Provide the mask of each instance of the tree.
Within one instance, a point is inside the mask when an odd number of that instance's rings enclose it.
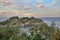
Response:
[[[52,27],[55,27],[56,25],[55,20],[53,20],[51,24]]]

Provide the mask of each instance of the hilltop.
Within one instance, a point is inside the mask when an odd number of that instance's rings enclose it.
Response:
[[[1,22],[0,21],[0,25],[7,26],[15,25],[16,26],[25,26],[23,27],[28,26],[38,26],[42,24],[45,24],[42,19],[31,17],[30,18],[28,17],[19,18],[18,16],[13,16],[15,17],[11,17],[5,21]],[[47,25],[47,24],[46,23],[46,25]]]

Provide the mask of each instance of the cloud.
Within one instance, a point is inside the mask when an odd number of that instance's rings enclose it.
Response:
[[[8,0],[2,0],[1,2],[0,0],[0,4],[4,6],[10,6],[11,4],[12,3]]]
[[[60,7],[57,7],[57,8],[46,10],[47,9],[43,10],[37,10],[39,9],[33,10],[32,12],[28,12],[32,14],[33,14],[34,17],[60,17],[60,10],[59,12],[60,8]]]
[[[30,8],[30,7],[26,5],[23,7],[27,10],[31,9]]]
[[[5,9],[5,7],[9,9],[9,8],[13,9],[22,10],[30,10],[32,8],[30,6],[26,5],[21,5],[16,3],[16,4],[11,2],[7,0],[6,0],[0,3],[0,5],[2,5]]]
[[[40,8],[44,8],[44,5],[42,3],[38,3],[37,5],[36,3],[36,7],[42,9]]]
[[[18,1],[17,0],[0,0],[0,17],[2,17],[3,16],[4,17],[4,16],[10,17],[10,16],[34,16],[34,17],[60,17],[59,13],[60,14],[60,11],[59,10],[60,10],[60,7],[58,8],[58,7],[56,7],[56,4],[59,0],[53,0],[49,5],[46,4],[45,6],[43,3],[33,3],[33,5],[31,3],[27,4],[29,1],[27,1],[27,0],[25,1],[25,0],[18,0]],[[26,3],[25,5],[24,3]],[[54,8],[55,6],[56,8]],[[42,9],[41,11],[40,9]],[[20,3],[21,2],[21,4]],[[1,5],[3,5],[1,6]],[[53,7],[51,8],[51,7]],[[31,0],[32,1],[32,0]],[[27,3],[26,2],[27,2]],[[48,6],[48,7],[47,6]],[[29,11],[28,11],[29,10]]]
[[[18,5],[13,5],[12,7],[18,10],[31,10],[31,7],[27,5],[20,5],[16,4]]]
[[[18,10],[14,10],[16,9],[12,10],[14,9],[9,9],[5,10],[0,10],[0,16],[8,16],[6,17],[15,16],[20,16],[23,12],[24,11]]]
[[[60,8],[60,7],[58,8],[57,8],[50,10],[45,11],[41,10],[34,11],[30,12],[26,12],[18,10],[8,10],[0,11],[0,18],[2,14],[3,18],[4,16],[9,17],[13,16],[26,17],[32,17],[30,16],[39,17],[60,17],[60,10],[59,12]]]
[[[34,15],[30,13],[26,13],[22,15],[28,17],[30,17]]]
[[[52,0],[51,5],[52,6],[56,6],[57,4],[58,2],[59,4],[60,0]]]
[[[11,1],[13,0],[2,0],[4,1],[0,1],[0,5],[4,6],[5,8],[5,6],[8,7],[13,7],[11,8],[15,7],[14,8],[19,6],[19,4],[13,4]]]
[[[56,6],[57,1],[54,0],[50,3],[50,6],[53,6],[51,7]]]
[[[5,15],[7,18],[14,16],[18,16],[22,17],[27,16],[31,16],[31,13],[28,12],[28,14],[26,11],[13,9],[3,9],[5,10],[0,10],[0,17],[4,18]]]
[[[60,17],[60,10],[59,12],[60,8],[60,7],[57,8],[45,11],[38,11],[38,12],[41,18],[42,17]]]

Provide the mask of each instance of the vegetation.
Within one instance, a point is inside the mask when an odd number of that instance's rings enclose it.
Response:
[[[12,39],[17,40],[19,38],[17,33],[20,32],[16,29],[18,28],[12,27],[4,27],[0,28],[0,40],[11,40],[9,39],[14,40]]]
[[[56,25],[54,20],[53,22],[52,20],[51,26],[49,26],[40,19],[34,18],[35,17],[27,18],[28,17],[19,19],[21,21],[25,24],[25,22],[30,22],[30,24],[33,23],[40,23],[40,24],[39,26],[35,27],[33,27],[29,28],[29,34],[25,33],[26,32],[21,32],[18,28],[18,27],[8,25],[7,27],[0,27],[0,40],[60,40],[60,28],[54,26]],[[41,23],[42,21],[43,23],[41,25]],[[15,17],[14,16],[14,18],[15,18]],[[17,18],[18,18],[18,17],[17,16]],[[12,17],[12,19],[13,19],[13,18]],[[10,18],[10,20],[11,20],[11,19]],[[7,22],[6,21],[6,23],[7,23]],[[21,33],[21,34],[20,35],[20,33]]]

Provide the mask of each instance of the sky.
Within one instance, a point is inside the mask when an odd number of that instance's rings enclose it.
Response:
[[[33,17],[31,16],[36,17],[60,17],[60,0],[0,0],[0,19],[3,19],[14,16],[25,17]]]

